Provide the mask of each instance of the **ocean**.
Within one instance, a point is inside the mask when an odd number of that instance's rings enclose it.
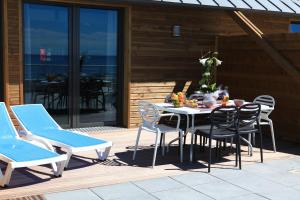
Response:
[[[46,56],[34,55],[24,55],[24,61],[25,65],[24,72],[25,80],[44,80],[48,75],[55,76],[59,76],[68,77],[73,65],[69,61],[69,56],[55,55]],[[80,74],[85,76],[102,77],[115,77],[117,73],[118,67],[118,61],[117,56],[103,56],[85,55],[80,61]]]

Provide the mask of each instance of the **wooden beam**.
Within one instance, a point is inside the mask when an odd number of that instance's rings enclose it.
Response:
[[[9,85],[8,74],[9,76],[8,65],[8,25],[7,6],[8,0],[4,0],[3,3],[2,9],[3,15],[2,24],[3,22],[3,70],[4,94],[4,100],[7,106],[9,106],[9,91],[8,89]]]
[[[264,36],[264,34],[255,24],[240,11],[230,11],[229,14],[236,23],[253,39],[273,60],[279,66],[290,76],[299,84],[300,84],[300,70],[295,66],[277,50],[270,43]]]
[[[19,32],[19,59],[20,67],[19,65],[20,70],[19,77],[19,102],[20,104],[24,104],[24,82],[23,75],[24,70],[23,59],[23,19],[22,21],[23,16],[23,12],[22,5],[23,7],[23,2],[24,1],[20,0],[18,2],[18,15],[19,19],[18,30],[15,30]]]
[[[127,7],[124,11],[124,18],[125,22],[124,32],[125,36],[124,37],[124,73],[123,90],[124,94],[123,105],[123,126],[129,129],[130,125],[130,117],[131,119],[130,112],[131,108],[130,107],[131,83],[131,7]]]

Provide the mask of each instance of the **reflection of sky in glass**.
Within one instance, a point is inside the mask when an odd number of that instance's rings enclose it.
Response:
[[[293,23],[293,21],[290,25],[290,31],[293,32],[300,32],[300,22],[296,23]]]
[[[80,11],[80,47],[81,55],[96,55],[117,56],[117,11],[109,10],[90,9],[82,8]]]
[[[63,7],[33,4],[24,4],[24,26],[25,48],[25,54],[33,54],[38,55],[41,49],[46,49],[47,51],[51,51],[51,55],[68,55],[68,7]]]

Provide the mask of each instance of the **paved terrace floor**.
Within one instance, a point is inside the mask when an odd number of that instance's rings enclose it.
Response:
[[[157,164],[154,169],[150,168],[154,148],[150,146],[154,141],[154,135],[146,132],[141,137],[140,149],[135,162],[131,161],[133,145],[136,137],[136,128],[131,130],[94,132],[90,135],[113,141],[114,145],[107,161],[98,163],[95,152],[88,152],[75,156],[71,161],[71,167],[65,171],[62,178],[53,178],[49,166],[40,166],[15,170],[13,174],[11,183],[9,188],[0,189],[0,199],[11,199],[19,197],[30,196],[34,199],[42,198],[59,200],[82,199],[165,199],[254,199],[300,199],[300,156],[300,147],[289,143],[282,142],[278,143],[278,153],[271,151],[270,138],[266,137],[264,141],[265,147],[264,153],[265,163],[259,163],[259,150],[254,148],[254,156],[248,157],[245,146],[242,154],[243,170],[237,170],[234,166],[234,155],[230,154],[228,148],[221,160],[217,160],[213,166],[211,174],[207,174],[206,162],[207,154],[197,151],[197,161],[192,163],[188,162],[189,147],[185,148],[185,161],[181,164],[178,160],[178,146],[171,147],[170,152],[164,157],[158,151]],[[173,139],[176,135],[169,134],[167,141]],[[5,170],[5,165],[1,163],[1,169]]]

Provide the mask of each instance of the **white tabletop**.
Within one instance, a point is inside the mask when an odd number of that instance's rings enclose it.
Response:
[[[156,103],[155,106],[160,110],[174,113],[181,114],[190,115],[207,114],[212,113],[210,112],[214,109],[212,108],[199,108],[183,107],[175,108],[172,103]],[[261,105],[261,110],[263,111],[267,111],[271,109],[271,110],[273,109],[265,105]],[[230,102],[226,105],[234,105],[233,101],[228,101]],[[251,102],[247,102],[245,103],[249,103]],[[218,104],[217,105],[218,107]]]

